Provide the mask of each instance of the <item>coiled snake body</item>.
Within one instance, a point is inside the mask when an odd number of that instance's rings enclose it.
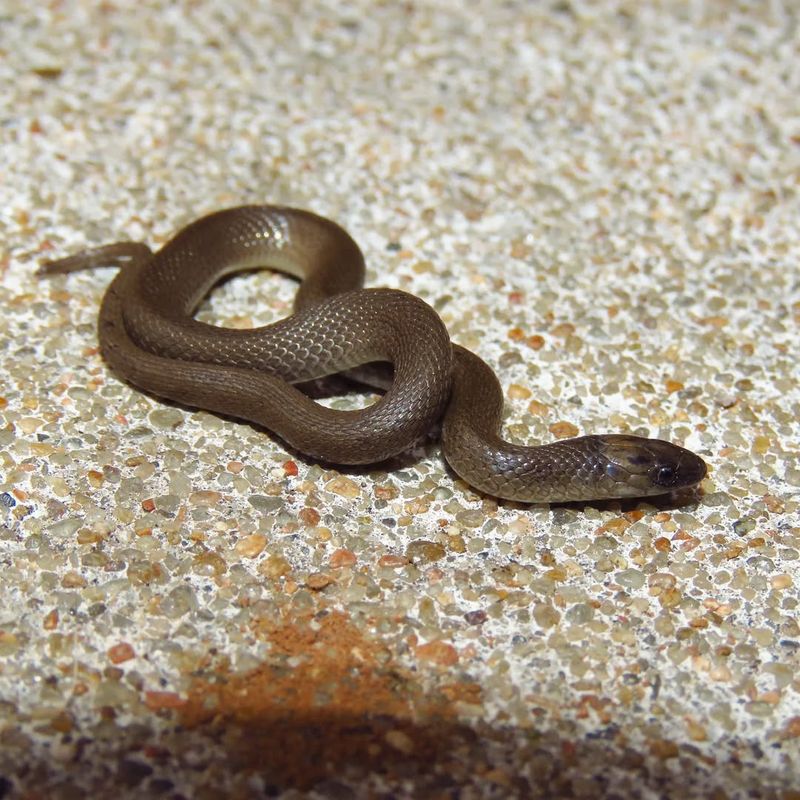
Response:
[[[144,390],[179,403],[237,417],[265,426],[305,455],[332,463],[357,464],[379,462],[406,449],[444,414],[442,436],[444,456],[455,472],[475,488],[497,497],[526,502],[549,502],[653,495],[696,484],[707,474],[704,461],[691,452],[668,442],[624,435],[587,436],[534,447],[515,446],[498,437],[504,398],[493,371],[473,353],[451,342],[442,321],[430,306],[404,291],[362,288],[365,262],[357,245],[345,231],[331,221],[302,210],[272,206],[245,206],[213,213],[185,227],[155,255],[142,243],[118,243],[44,265],[42,271],[49,274],[102,265],[122,266],[103,298],[98,327],[102,356],[119,376]],[[192,317],[199,302],[225,274],[257,267],[271,267],[301,278],[293,315],[274,324],[248,330],[234,330],[201,323]],[[322,408],[293,385],[376,361],[391,362],[395,375],[385,395],[372,406],[355,412]]]

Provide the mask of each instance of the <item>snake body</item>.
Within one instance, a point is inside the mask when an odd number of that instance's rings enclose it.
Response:
[[[625,435],[586,436],[534,447],[517,446],[499,438],[504,397],[494,372],[475,354],[450,342],[446,328],[434,310],[417,297],[398,290],[362,288],[365,264],[359,247],[341,227],[308,211],[276,206],[244,206],[213,213],[188,225],[154,255],[143,243],[120,243],[44,265],[43,272],[54,273],[101,265],[123,266],[104,294],[97,328],[103,357],[119,376],[147,392],[187,405],[262,424],[308,457],[339,464],[373,464],[405,450],[442,416],[443,454],[454,471],[470,485],[492,496],[526,502],[551,502],[653,495],[696,484],[707,474],[702,458],[672,443]],[[293,315],[273,324],[245,331],[204,324],[192,317],[200,301],[224,275],[258,267],[275,268],[301,278]],[[293,385],[377,361],[392,363],[394,377],[385,395],[371,406],[354,412],[322,408]]]

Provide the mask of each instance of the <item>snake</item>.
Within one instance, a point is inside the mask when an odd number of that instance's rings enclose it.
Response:
[[[103,296],[98,317],[98,338],[102,357],[116,375],[144,392],[186,406],[240,419],[267,429],[307,458],[335,465],[379,464],[408,450],[440,423],[442,453],[453,472],[474,489],[491,497],[524,503],[553,503],[653,496],[698,485],[708,470],[701,456],[670,442],[620,433],[581,436],[533,446],[515,444],[502,439],[503,392],[494,371],[476,354],[452,341],[440,316],[426,301],[398,289],[364,288],[365,262],[359,246],[340,225],[306,210],[276,205],[248,205],[216,211],[188,224],[154,253],[144,242],[118,242],[43,263],[39,273],[50,275],[99,266],[120,267]],[[300,279],[292,314],[270,325],[238,330],[196,320],[198,305],[221,279],[233,273],[262,268],[280,271]],[[303,391],[303,383],[385,361],[391,366],[391,383],[373,404],[357,410],[326,408]]]

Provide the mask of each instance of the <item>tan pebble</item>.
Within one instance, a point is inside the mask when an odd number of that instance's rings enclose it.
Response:
[[[315,591],[320,591],[336,581],[331,575],[323,573],[311,573],[305,581],[307,587]]]
[[[567,337],[573,335],[575,332],[575,326],[571,323],[561,323],[552,328],[551,332],[554,336],[563,337]]]
[[[734,544],[724,550],[723,557],[729,560],[735,559],[741,556],[746,549],[746,545],[742,544]]]
[[[94,488],[99,488],[102,484],[104,480],[104,476],[103,473],[95,470],[91,470],[87,472],[87,479],[90,485]]]
[[[510,384],[507,393],[509,398],[513,400],[519,400],[531,398],[532,393],[530,389],[524,386],[517,384]]]
[[[82,528],[77,532],[76,540],[78,544],[95,544],[105,539],[106,535],[98,531],[95,531],[88,528]]]
[[[782,500],[772,495],[765,494],[762,499],[768,510],[773,513],[783,513],[785,510],[785,505]]]
[[[448,546],[451,551],[457,553],[462,553],[466,552],[466,542],[464,538],[461,534],[453,534],[448,537]]]
[[[565,569],[559,565],[555,567],[546,571],[543,577],[549,580],[556,582],[565,581],[567,578],[567,573]]]
[[[320,521],[320,513],[314,508],[307,507],[300,510],[298,517],[304,524],[312,527],[318,525]]]
[[[107,652],[109,660],[114,664],[119,664],[131,659],[135,658],[135,652],[132,646],[126,642],[122,642],[111,647]]]
[[[800,716],[794,716],[788,720],[783,730],[783,738],[800,738]]]
[[[532,400],[528,405],[528,411],[532,414],[536,416],[542,417],[546,416],[550,413],[550,409],[547,405],[536,400]]]
[[[25,417],[18,420],[17,424],[25,434],[31,434],[44,423],[42,419],[31,417]]]
[[[227,564],[222,556],[212,551],[209,551],[196,556],[193,561],[196,569],[199,573],[218,577],[224,574],[227,570]]]
[[[329,541],[332,537],[332,532],[329,528],[322,526],[318,526],[312,529],[312,533],[321,541],[325,542]]]
[[[750,629],[750,634],[759,646],[763,647],[767,647],[771,645],[774,639],[774,632],[768,628],[754,628]]]
[[[533,248],[522,239],[517,238],[517,239],[512,240],[510,250],[511,257],[517,259],[526,259],[531,256],[533,252]]]
[[[43,628],[46,630],[53,630],[57,627],[59,620],[59,613],[57,609],[53,609],[44,617],[43,624]]]
[[[418,540],[409,544],[406,550],[406,555],[408,559],[416,563],[430,563],[443,558],[446,554],[445,548],[440,544],[426,540]]]
[[[549,628],[557,625],[560,619],[560,614],[553,606],[548,603],[538,603],[534,606],[533,613],[534,619],[541,628]]]
[[[267,543],[267,537],[262,534],[252,534],[245,537],[238,542],[235,547],[235,552],[239,555],[246,558],[253,558],[260,554],[264,549]]]
[[[534,530],[530,519],[526,515],[522,515],[517,517],[508,524],[508,531],[517,535],[531,534]]]
[[[793,584],[793,580],[791,576],[787,574],[774,575],[771,580],[771,584],[774,589],[782,590],[791,587]]]
[[[530,336],[525,340],[525,344],[535,351],[537,351],[543,348],[545,344],[545,340],[542,336],[534,334]]]
[[[762,455],[768,452],[771,444],[769,437],[762,435],[758,435],[753,438],[752,451],[757,454]]]
[[[417,657],[421,660],[437,664],[441,666],[454,666],[458,661],[458,654],[455,648],[450,644],[440,641],[433,641],[426,644],[417,646],[415,650]]]
[[[127,507],[121,506],[117,506],[114,515],[116,519],[124,525],[130,525],[134,520],[135,516],[133,510]]]
[[[77,572],[69,571],[63,577],[61,582],[62,588],[83,588],[87,586],[87,582],[85,578]]]
[[[291,572],[291,567],[289,563],[284,557],[276,555],[270,555],[264,562],[259,565],[258,571],[262,574],[269,578],[276,579]]]
[[[390,500],[398,498],[399,493],[396,487],[392,486],[377,486],[372,490],[376,498],[384,500]]]
[[[381,557],[378,561],[378,566],[386,568],[399,568],[407,566],[409,564],[409,560],[407,557],[403,556],[389,554]]]
[[[292,579],[287,579],[284,584],[284,590],[286,594],[291,595],[297,592],[299,588],[298,584]]]
[[[548,429],[554,436],[560,439],[572,438],[578,435],[579,429],[574,425],[566,421],[560,421],[550,425]]]
[[[659,596],[659,601],[664,608],[674,608],[680,604],[682,597],[682,593],[677,589],[665,589]]]
[[[404,513],[411,515],[415,515],[427,512],[430,507],[430,502],[422,498],[414,498],[406,503],[404,507]]]
[[[361,489],[359,485],[351,479],[344,476],[339,476],[329,481],[326,485],[326,489],[331,492],[340,496],[350,499],[355,499],[360,495]]]
[[[388,744],[395,749],[407,755],[411,754],[414,749],[414,743],[411,737],[401,730],[392,730],[385,733],[385,739]]]
[[[662,572],[651,575],[648,579],[648,586],[663,590],[666,589],[670,589],[676,586],[677,582],[677,578],[669,573]]]
[[[237,474],[241,473],[245,466],[243,462],[237,461],[230,461],[226,466],[227,471],[233,474]]]
[[[671,549],[671,544],[670,540],[664,537],[658,537],[653,541],[653,545],[656,550],[660,552],[667,552]]]
[[[338,549],[330,556],[330,563],[331,567],[336,568],[350,567],[356,564],[357,560],[357,556],[353,551],[345,549]]]
[[[671,379],[667,379],[665,382],[665,388],[668,393],[673,393],[681,390],[684,388],[684,384],[679,381]]]
[[[222,499],[222,495],[220,492],[208,490],[204,490],[202,491],[192,492],[189,497],[189,501],[192,505],[209,507],[218,504]]]
[[[146,480],[150,477],[155,474],[155,465],[149,462],[145,461],[135,468],[134,475],[141,480]]]
[[[708,672],[711,667],[711,660],[708,656],[696,654],[692,658],[691,662],[694,669],[700,672]],[[689,635],[691,634],[685,629],[681,629],[678,633],[678,638],[681,639],[681,635],[685,632]]]
[[[710,678],[716,681],[723,682],[730,681],[732,677],[732,672],[725,664],[713,666],[709,673]]]

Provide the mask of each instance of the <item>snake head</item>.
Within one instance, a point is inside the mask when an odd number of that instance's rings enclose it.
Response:
[[[620,497],[639,497],[663,494],[698,484],[707,475],[707,466],[699,456],[684,448],[665,441],[625,435],[607,435],[598,437],[599,452],[605,460],[603,482],[613,482],[614,496]]]

